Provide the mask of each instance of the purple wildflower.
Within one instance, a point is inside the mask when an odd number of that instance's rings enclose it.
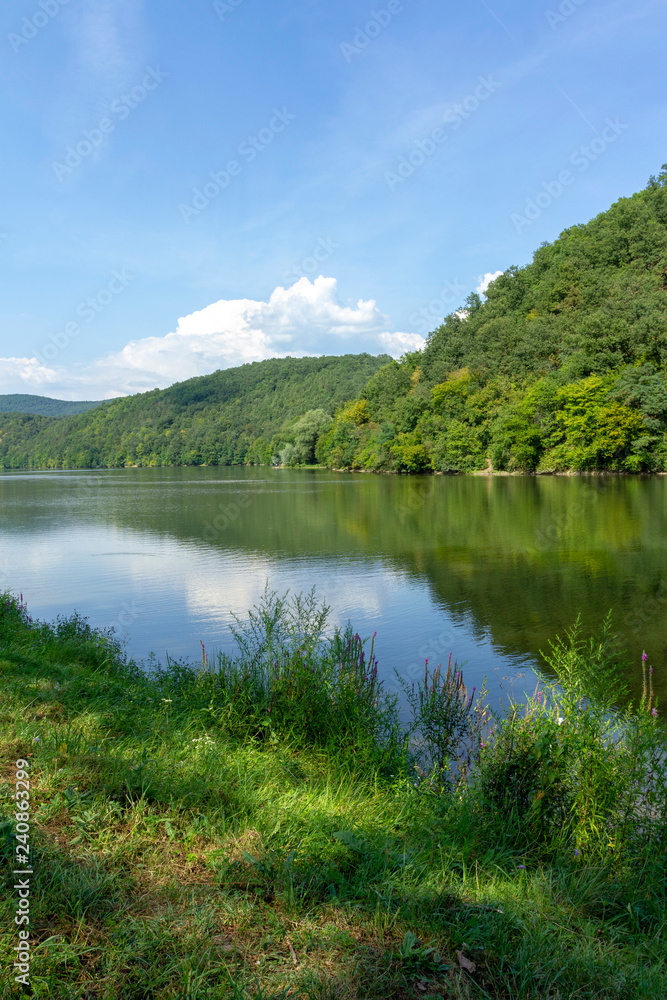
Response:
[[[656,717],[657,719],[658,713],[657,709],[653,708],[651,713],[653,717]]]
[[[642,654],[642,659],[643,661],[647,661],[648,660],[648,656],[646,652],[644,651]]]

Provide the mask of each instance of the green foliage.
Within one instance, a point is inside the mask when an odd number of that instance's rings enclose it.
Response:
[[[457,663],[452,664],[450,652],[446,673],[442,673],[441,665],[430,671],[426,660],[424,681],[411,686],[396,672],[397,678],[406,695],[413,719],[410,734],[411,739],[417,736],[420,749],[419,755],[422,775],[429,778],[430,785],[445,788],[450,787],[452,763],[457,765],[457,782],[464,782],[468,776],[471,765],[478,755],[483,733],[489,718],[485,703],[485,691],[478,692],[477,703],[475,703],[475,687],[469,696]]]
[[[269,464],[277,450],[289,443],[297,449],[296,461],[312,461],[314,436],[322,431],[338,406],[355,397],[373,374],[389,360],[387,356],[374,357],[366,354],[335,357],[273,359],[217,372],[159,390],[105,402],[85,414],[57,418],[31,415],[0,415],[0,468],[54,468],[195,465]],[[300,416],[305,423],[294,426]]]
[[[410,472],[471,472],[489,467],[514,472],[614,470],[620,472],[667,471],[667,187],[664,168],[641,192],[620,200],[588,223],[567,228],[554,243],[540,246],[526,267],[511,266],[490,285],[484,302],[475,293],[468,298],[464,314],[451,313],[429,336],[424,350],[406,353],[399,361],[362,355],[337,358],[274,359],[188,381],[164,390],[104,403],[85,415],[59,418],[19,414],[0,416],[0,468],[51,468],[223,464],[322,464],[331,468]]]
[[[0,746],[7,762],[25,758],[30,772],[31,982],[34,995],[58,997],[246,998],[330,1000],[355,996],[376,1000],[482,995],[498,1000],[571,997],[649,1000],[667,995],[665,944],[667,809],[664,726],[653,714],[649,672],[646,695],[635,710],[614,702],[608,677],[621,668],[608,621],[591,641],[576,627],[544,657],[551,677],[522,712],[498,714],[494,733],[483,736],[467,777],[451,792],[430,760],[427,773],[415,772],[417,745],[407,747],[403,730],[372,729],[382,702],[371,656],[350,629],[336,648],[315,594],[292,598],[269,593],[237,626],[238,656],[221,664],[174,662],[148,673],[115,654],[90,664],[94,635],[76,615],[51,624],[31,621],[21,598],[0,597]],[[424,697],[413,720],[447,756],[466,721],[464,696],[456,679],[430,674],[421,689]],[[0,915],[6,927],[15,926],[15,769],[10,767],[0,785]],[[0,936],[3,969],[16,962],[16,935]],[[333,648],[340,681],[326,661]]]
[[[186,697],[189,710],[199,706],[230,733],[241,737],[249,733],[261,743],[287,737],[297,744],[341,749],[350,746],[388,770],[399,768],[405,753],[406,737],[400,734],[395,697],[384,695],[382,682],[378,678],[372,642],[368,655],[360,636],[350,626],[326,636],[329,607],[318,603],[313,589],[308,595],[280,596],[266,587],[261,599],[243,621],[237,618],[232,630],[239,653],[233,657],[220,655],[212,665],[204,655],[201,669],[182,663],[170,663],[158,672],[161,696],[174,705]]]
[[[629,850],[636,860],[652,861],[656,850],[663,850],[667,840],[667,779],[663,764],[667,747],[664,727],[659,723],[650,698],[645,698],[635,711],[625,700],[627,696],[621,678],[627,675],[628,665],[624,662],[608,615],[596,636],[583,640],[579,620],[568,632],[565,640],[558,638],[543,657],[554,679],[541,675],[541,687],[523,708],[513,702],[505,717],[499,718],[492,739],[482,750],[476,780],[482,808],[488,809],[514,845],[523,851],[570,853],[591,863],[604,859],[626,857]]]
[[[636,470],[637,462],[631,453],[633,442],[644,437],[646,430],[641,414],[637,410],[610,398],[610,392],[618,380],[612,375],[604,376],[592,375],[579,382],[561,387],[556,394],[553,429],[547,441],[549,446],[542,460],[544,467],[583,469],[603,468]]]
[[[101,405],[102,401],[67,401],[32,395],[21,394],[0,395],[0,413],[16,413],[58,417],[82,413]]]
[[[459,371],[450,373],[445,381],[435,386],[431,391],[433,412],[443,415],[461,418],[465,412],[465,403],[470,393],[472,378],[469,368],[464,368]]]
[[[466,472],[484,467],[485,461],[484,449],[477,430],[468,424],[456,419],[451,419],[447,424],[443,433],[438,439],[433,450],[433,467],[444,472]]]
[[[393,467],[399,470],[413,473],[426,471],[431,468],[431,461],[429,450],[421,440],[421,435],[402,432],[396,436],[396,443],[391,445],[390,450],[393,457]]]
[[[425,348],[381,368],[362,390],[373,422],[394,428],[394,441],[341,431],[345,418],[337,413],[333,428],[318,446],[319,462],[337,467],[414,471],[466,472],[484,468],[488,460],[495,469],[514,471],[551,471],[606,469],[629,472],[667,470],[667,192],[663,171],[643,192],[621,200],[587,224],[568,228],[554,243],[541,245],[528,267],[509,267],[488,289],[486,302],[470,296],[466,315],[451,314],[429,337]]]

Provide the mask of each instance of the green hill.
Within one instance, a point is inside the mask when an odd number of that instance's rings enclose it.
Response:
[[[287,448],[307,460],[311,458],[317,433],[329,425],[336,407],[359,394],[371,376],[392,359],[385,355],[377,357],[364,354],[335,357],[271,359],[213,373],[158,390],[104,402],[92,410],[76,416],[0,415],[0,468],[81,468],[209,464],[270,463],[273,455]]]
[[[384,367],[371,378],[358,399],[338,412],[334,423],[317,441],[318,461],[333,467],[412,471],[468,471],[480,469],[552,471],[598,469],[625,471],[667,471],[667,164],[642,192],[620,200],[588,223],[568,228],[554,243],[541,245],[528,267],[511,267],[489,287],[486,302],[473,293],[465,303],[466,317],[453,313],[429,336],[426,347]]]
[[[549,472],[570,470],[667,471],[667,164],[644,190],[621,200],[586,224],[570,227],[552,244],[542,244],[527,267],[510,267],[488,288],[486,302],[473,293],[465,304],[466,316],[454,311],[429,337],[424,350],[406,354],[400,362],[363,355],[337,357],[269,360],[190,380],[163,390],[103,403],[85,414],[70,417],[0,416],[0,468],[72,468],[135,465],[266,464],[277,460],[289,465],[317,462],[335,468],[416,472],[464,472],[484,469]]]
[[[66,401],[42,396],[25,394],[8,394],[0,396],[0,413],[12,413],[33,414],[56,417],[69,416],[85,412],[100,405],[102,401]]]

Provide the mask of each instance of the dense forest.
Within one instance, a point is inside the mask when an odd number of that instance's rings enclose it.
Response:
[[[554,243],[541,245],[528,267],[507,269],[488,289],[486,302],[473,293],[465,304],[465,315],[453,313],[429,336],[426,347],[382,368],[367,384],[361,396],[338,411],[332,426],[317,440],[317,460],[330,467],[412,471],[531,470],[544,471],[603,469],[631,471],[667,470],[667,164],[642,192],[621,200],[588,223],[568,228]]]
[[[424,350],[408,353],[398,361],[369,355],[269,360],[189,380],[166,389],[108,402],[80,416],[59,418],[31,415],[0,416],[0,468],[122,467],[127,465],[320,464],[331,468],[415,472],[464,472],[484,469],[545,472],[570,470],[667,471],[667,164],[642,192],[620,200],[588,223],[567,228],[553,244],[542,244],[527,267],[510,267],[489,286],[484,302],[474,293],[429,336]]]
[[[332,357],[271,359],[195,378],[170,387],[106,402],[87,412],[73,417],[51,417],[26,414],[0,415],[0,468],[82,468],[184,465],[263,464],[314,460],[315,439],[331,424],[334,411],[345,401],[359,395],[367,381],[391,358],[363,354]]]
[[[0,413],[13,413],[34,414],[59,417],[73,415],[85,412],[100,405],[102,401],[66,401],[42,396],[26,394],[0,394]]]

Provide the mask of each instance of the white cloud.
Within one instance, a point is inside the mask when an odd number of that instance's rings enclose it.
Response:
[[[479,278],[479,283],[475,290],[480,295],[485,295],[486,292],[490,284],[504,272],[499,270],[495,272],[488,272]]]
[[[336,279],[321,276],[312,281],[303,277],[289,288],[277,287],[266,302],[247,299],[221,300],[178,320],[176,330],[161,337],[153,336],[129,342],[122,350],[84,365],[66,368],[67,347],[47,365],[34,358],[0,358],[0,392],[27,392],[73,399],[108,398],[170,385],[177,381],[246,363],[277,357],[368,352],[374,354],[386,352],[395,357],[424,346],[425,341],[416,334],[386,331],[389,321],[372,299],[346,305],[340,301]]]
[[[423,349],[426,343],[425,339],[418,334],[396,332],[398,333],[381,333],[378,338],[387,353],[396,358],[400,357],[403,353]]]

